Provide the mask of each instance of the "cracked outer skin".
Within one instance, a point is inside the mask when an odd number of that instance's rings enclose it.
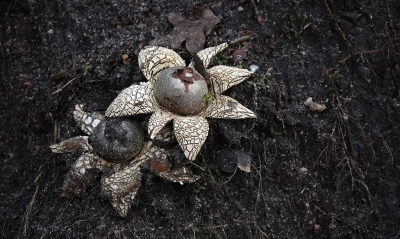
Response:
[[[195,160],[196,157],[207,137],[209,129],[209,126],[207,121],[204,117],[195,116],[191,117],[180,117],[174,120],[173,125],[174,125],[175,135],[180,146],[184,149],[184,153],[187,158],[192,161]]]
[[[133,85],[123,90],[112,103],[107,110],[105,114],[106,117],[116,117],[150,113],[155,112],[157,104],[155,99],[153,95],[153,86],[151,82],[142,82],[138,85]]]
[[[211,118],[232,119],[257,118],[256,117],[256,115],[251,111],[232,98],[227,96],[222,95],[218,95],[210,104],[207,108],[201,115],[205,117]]]
[[[152,46],[146,47],[140,51],[138,59],[139,61],[139,66],[148,81],[152,83],[156,80],[159,73],[163,70],[170,67],[180,66],[184,66],[186,65],[183,59],[175,52],[163,47]]]
[[[90,135],[93,131],[93,130],[101,121],[105,120],[105,116],[97,112],[91,112],[93,113],[85,112],[83,109],[83,105],[81,104],[77,104],[73,113],[74,118],[79,128],[88,135]]]
[[[208,93],[208,88],[206,83],[203,77],[194,70],[193,74],[197,74],[200,78],[199,80],[194,80],[194,82],[188,85],[188,90],[186,93],[184,83],[179,79],[172,76],[174,72],[178,69],[184,68],[178,66],[165,69],[158,75],[157,79],[154,84],[154,94],[159,104],[163,106],[172,112],[181,115],[193,115],[197,114],[202,111],[206,104],[206,103],[203,99],[204,95]]]

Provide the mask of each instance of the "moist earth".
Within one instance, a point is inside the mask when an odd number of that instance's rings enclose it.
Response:
[[[394,238],[400,235],[400,164],[399,160],[400,126],[400,1],[380,0],[370,1],[352,0],[254,1],[257,11],[250,1],[139,1],[69,1],[20,0],[16,1],[0,1],[0,180],[0,229],[2,238],[312,238]],[[247,68],[254,63],[260,69],[247,81],[230,89],[226,93],[257,114],[257,119],[233,120],[209,119],[210,131],[205,144],[190,169],[202,178],[195,183],[183,185],[167,182],[145,170],[141,187],[127,218],[120,218],[107,199],[101,196],[99,179],[80,197],[71,201],[60,197],[60,191],[70,166],[82,152],[58,155],[51,152],[49,145],[81,134],[73,120],[72,111],[76,104],[84,104],[87,111],[103,111],[122,89],[145,80],[137,63],[137,53],[159,34],[166,34],[174,28],[168,20],[168,13],[180,12],[189,20],[199,19],[193,7],[200,4],[209,7],[215,15],[221,17],[220,22],[206,39],[206,47],[233,40],[251,34],[250,43],[235,44],[214,59],[213,65],[221,64]],[[235,173],[221,172],[214,163],[223,150],[239,150],[252,157],[250,174],[237,169]],[[246,46],[248,58],[235,64],[229,59],[233,51]],[[321,111],[313,111],[303,103],[309,98],[327,108]],[[192,59],[183,44],[177,51],[187,63]],[[149,115],[132,116],[145,130]],[[169,150],[174,154],[181,154],[180,147]],[[257,13],[262,19],[261,26],[257,21]]]

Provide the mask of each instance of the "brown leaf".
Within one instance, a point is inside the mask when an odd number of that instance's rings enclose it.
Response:
[[[247,58],[247,54],[245,50],[241,49],[237,49],[233,51],[232,56],[232,60],[235,64],[236,63],[246,58]]]
[[[182,42],[186,41],[186,47],[188,51],[192,53],[196,53],[203,49],[205,41],[205,36],[209,34],[217,23],[219,23],[220,19],[214,15],[210,9],[202,9],[202,16],[197,20],[191,21],[186,19],[181,14],[175,13],[170,14],[168,18],[170,22],[174,25],[174,29],[170,33],[166,35],[156,35],[154,40],[150,42],[150,45],[166,45],[170,46],[175,49],[180,47]]]

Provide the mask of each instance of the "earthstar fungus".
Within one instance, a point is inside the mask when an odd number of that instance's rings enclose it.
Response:
[[[51,150],[55,153],[70,153],[82,147],[83,153],[74,163],[66,176],[62,190],[62,196],[69,198],[79,195],[93,182],[100,172],[103,173],[101,184],[102,193],[105,197],[109,198],[113,206],[122,217],[126,216],[130,207],[141,184],[141,167],[144,167],[161,177],[170,181],[182,183],[190,183],[196,181],[199,177],[193,175],[191,171],[184,167],[173,167],[168,159],[168,153],[162,148],[152,145],[152,142],[144,142],[143,137],[143,133],[137,125],[132,121],[126,118],[108,119],[101,114],[96,112],[92,113],[85,112],[81,105],[76,105],[74,112],[74,118],[78,125],[88,136],[78,136],[50,146]],[[173,140],[173,136],[170,129],[164,128],[160,132],[155,139],[166,142]]]
[[[198,52],[197,55],[207,70],[211,83],[210,85],[204,84],[200,87],[195,86],[197,82],[206,82],[194,68],[193,61],[187,68],[183,59],[175,52],[166,48],[154,46],[144,48],[139,54],[139,65],[148,82],[142,82],[137,85],[133,85],[122,91],[105,112],[106,117],[117,117],[141,114],[152,113],[149,121],[148,132],[151,139],[155,138],[160,130],[173,119],[173,128],[174,134],[186,157],[190,160],[195,160],[196,157],[207,137],[209,128],[206,118],[236,119],[255,118],[255,114],[235,100],[221,94],[231,87],[242,82],[253,74],[249,70],[220,65],[207,69],[212,57],[228,47],[227,42],[215,47],[207,48]],[[202,99],[208,93],[215,98],[210,102],[198,102],[198,98]],[[171,84],[158,84],[163,81]]]

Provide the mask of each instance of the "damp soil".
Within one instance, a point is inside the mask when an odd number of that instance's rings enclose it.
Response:
[[[394,238],[400,236],[400,126],[400,2],[392,0],[363,1],[359,0],[283,1],[273,0],[255,1],[263,25],[258,24],[251,1],[245,1],[238,11],[237,1],[139,1],[67,1],[0,1],[0,233],[2,238]],[[167,17],[170,12],[181,12],[189,19],[198,19],[190,8],[198,4],[207,6],[222,19],[207,38],[206,46],[222,43],[249,34],[253,36],[246,58],[237,66],[247,68],[254,63],[260,68],[249,80],[225,92],[258,115],[257,119],[235,120],[211,119],[209,135],[195,162],[188,167],[202,178],[193,184],[182,185],[165,181],[144,170],[141,188],[127,217],[122,219],[101,194],[99,178],[79,197],[71,201],[60,197],[60,190],[70,166],[81,152],[57,155],[50,152],[49,145],[82,134],[73,120],[72,111],[76,104],[84,104],[88,110],[104,110],[123,88],[145,80],[137,63],[137,53],[152,40],[155,33],[166,34],[173,29]],[[224,150],[239,150],[252,157],[251,172],[223,173],[213,163]],[[228,60],[233,50],[242,47],[237,43],[218,56],[212,64],[234,65]],[[311,110],[303,104],[311,96],[314,102],[325,105],[326,109],[320,112]],[[132,116],[145,128],[149,115]],[[183,46],[176,51],[187,61],[192,57]],[[129,54],[129,65],[122,61],[122,54]],[[72,81],[56,93],[52,92]]]

